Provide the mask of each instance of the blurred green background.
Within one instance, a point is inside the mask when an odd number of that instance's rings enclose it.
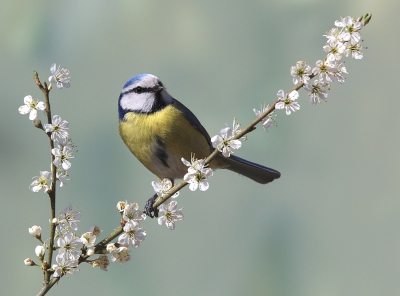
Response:
[[[194,112],[212,136],[235,116],[244,125],[254,119],[253,109],[263,101],[274,103],[278,89],[289,90],[292,86],[289,68],[300,59],[312,65],[323,56],[324,35],[340,16],[373,14],[372,22],[361,33],[367,47],[361,61],[345,60],[349,74],[344,85],[333,84],[327,103],[311,106],[305,91],[300,91],[301,110],[288,117],[279,111],[278,126],[265,133],[259,127],[236,154],[279,170],[283,176],[267,186],[259,185],[225,170],[215,173],[208,191],[191,193],[186,187],[177,200],[184,208],[185,220],[178,223],[174,231],[158,226],[156,220],[147,219],[143,224],[149,235],[140,247],[131,252],[132,260],[127,264],[112,263],[107,273],[83,264],[79,273],[63,278],[49,295],[105,295],[118,294],[140,295],[400,295],[400,254],[399,143],[398,50],[399,46],[397,16],[399,5],[396,1],[325,1],[319,0],[239,1],[5,1],[0,3],[1,127],[0,155],[1,221],[1,295],[37,295],[43,276],[38,269],[24,267],[23,260],[28,257],[35,259],[34,249],[37,243],[28,233],[28,227],[40,224],[47,235],[49,207],[47,195],[42,192],[34,194],[27,190],[32,178],[48,168],[49,152],[47,138],[17,111],[27,93],[42,100],[42,95],[33,82],[32,71],[37,70],[42,81],[48,80],[50,64],[56,63],[68,68],[72,74],[71,88],[51,91],[52,111],[70,122],[70,133],[79,150],[70,171],[73,179],[57,193],[57,212],[70,203],[82,212],[79,234],[96,223],[106,235],[119,225],[119,216],[114,206],[120,199],[143,204],[152,193],[151,181],[156,179],[129,152],[118,136],[117,101],[121,88],[130,77],[145,72],[159,76],[171,94]]]

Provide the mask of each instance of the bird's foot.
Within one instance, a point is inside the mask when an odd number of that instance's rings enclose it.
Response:
[[[145,211],[146,215],[152,218],[156,217],[157,219],[158,215],[158,211],[159,212],[157,208],[153,208],[153,205],[157,198],[157,194],[155,194],[147,201],[145,207]],[[154,212],[154,215],[151,213]]]

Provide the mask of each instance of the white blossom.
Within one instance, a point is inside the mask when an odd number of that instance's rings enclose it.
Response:
[[[293,112],[294,112],[300,109],[300,105],[298,104],[297,100],[299,96],[298,92],[294,90],[289,94],[287,96],[283,90],[279,90],[277,94],[278,98],[280,101],[275,104],[275,108],[278,109],[284,109],[286,110],[286,114],[289,115]]]
[[[311,68],[306,62],[302,61],[298,61],[295,66],[292,66],[291,69],[291,74],[293,78],[293,83],[296,84],[302,82],[305,84],[307,84],[310,78],[309,77],[309,73],[310,75]]]
[[[342,64],[344,63],[339,63],[341,64],[337,64],[336,67],[337,71],[334,74],[335,79],[340,83],[343,84],[345,81],[345,77],[344,79],[343,74],[349,74],[346,69],[346,67]]]
[[[145,239],[146,235],[146,231],[143,230],[138,222],[131,220],[126,223],[124,227],[123,226],[124,233],[120,235],[117,242],[123,245],[128,245],[130,244],[135,248],[139,247],[140,243],[141,242]]]
[[[119,212],[123,212],[125,208],[128,204],[128,202],[126,201],[120,201],[116,204],[118,205],[116,206]]]
[[[336,28],[332,28],[327,34],[328,35],[323,35],[328,38],[327,44],[329,44],[331,46],[335,46],[338,41],[339,36],[340,32],[340,30]]]
[[[188,162],[185,158],[181,158],[182,162],[188,167],[188,173],[184,176],[183,180],[189,184],[189,189],[194,192],[198,187],[201,191],[205,191],[209,188],[209,184],[207,180],[214,174],[211,168],[206,167],[205,159],[195,159],[192,154],[191,161],[192,162]]]
[[[344,53],[346,57],[350,54],[351,54],[352,58],[355,59],[362,59],[363,57],[363,53],[360,51],[363,49],[362,45],[358,44],[354,44],[348,43]]]
[[[42,189],[44,189],[44,192],[47,192],[49,189],[48,185],[48,181],[52,179],[52,177],[51,172],[45,171],[40,171],[40,176],[33,177],[36,178],[31,184],[29,187],[29,189],[33,192],[37,192],[41,190]]]
[[[93,246],[96,240],[96,235],[93,234],[93,232],[87,232],[81,235],[81,240],[84,246],[89,247]]]
[[[341,60],[343,54],[346,48],[344,44],[340,42],[338,42],[333,45],[329,44],[323,46],[323,50],[327,53],[327,61],[331,62],[332,63]]]
[[[119,247],[114,251],[111,254],[111,259],[113,262],[117,260],[122,264],[130,260],[131,259],[130,252],[129,248],[125,247],[126,246],[123,246]]]
[[[72,141],[71,139],[66,137],[64,138],[59,137],[59,140],[58,138],[57,144],[58,148],[62,149],[63,147],[67,146],[73,150],[77,147],[76,146]]]
[[[69,129],[69,124],[66,120],[62,120],[60,116],[58,115],[54,115],[52,119],[52,124],[44,124],[45,131],[48,132],[46,133],[51,132],[51,139],[60,143],[62,143],[63,139],[67,139],[69,135],[66,129]]]
[[[231,139],[238,133],[237,131],[240,125],[237,125],[235,119],[234,120],[234,125],[233,123],[234,128],[232,129],[228,126],[220,130],[219,134],[212,137],[211,141],[216,147],[225,157],[229,157],[231,153],[233,153],[232,149],[236,150],[240,148],[242,144],[240,140],[236,139]]]
[[[331,83],[334,76],[334,72],[336,71],[335,65],[330,62],[326,60],[318,60],[316,63],[316,67],[313,68],[312,73],[317,76],[318,76],[318,80],[319,80],[323,83]]]
[[[70,203],[60,214],[59,225],[76,230],[78,229],[77,222],[80,222],[81,214],[81,212],[76,212],[72,211],[72,206]]]
[[[82,252],[81,249],[83,245],[83,244],[80,238],[75,236],[74,234],[70,232],[65,235],[57,239],[57,244],[60,249],[59,250],[59,254],[64,254],[67,258],[71,258],[77,260],[80,256]]]
[[[355,22],[352,17],[348,16],[343,18],[342,17],[341,21],[336,21],[335,24],[338,27],[342,28],[342,30],[340,34],[339,33],[339,38],[343,40],[344,41],[348,41],[353,44],[354,44],[358,43],[361,39],[361,35],[358,31],[362,29],[363,27],[363,23],[361,22]]]
[[[68,171],[64,170],[62,167],[58,167],[56,173],[56,177],[60,184],[59,186],[62,187],[64,186],[64,182],[67,180],[72,180],[69,177]]]
[[[239,149],[241,146],[241,141],[239,140],[230,140],[232,137],[232,131],[230,127],[226,127],[226,128],[221,129],[218,135],[213,136],[211,139],[212,142],[216,147],[225,157],[229,157],[231,153],[233,153],[232,149]]]
[[[46,106],[44,102],[38,101],[34,101],[32,97],[33,96],[28,95],[24,97],[24,101],[25,105],[21,106],[20,106],[18,110],[20,114],[28,114],[29,112],[29,119],[32,120],[36,119],[37,115],[37,110],[45,110]]]
[[[173,186],[171,179],[165,178],[162,180],[158,180],[158,182],[152,181],[151,183],[153,188],[157,195],[157,196],[161,197],[169,193],[170,190]],[[173,198],[177,198],[175,197],[179,196],[179,191],[170,196]]]
[[[130,203],[124,207],[123,216],[123,220],[128,221],[134,221],[145,220],[146,218],[146,214],[139,210],[139,204],[137,203]]]
[[[54,264],[52,267],[53,271],[54,269],[53,277],[57,278],[62,276],[68,273],[72,275],[74,271],[77,271],[78,263],[78,259],[70,258],[65,257],[67,256],[63,256],[66,254],[59,253],[56,257],[56,262],[59,264]]]
[[[175,201],[170,201],[166,206],[165,203],[160,205],[159,209],[159,213],[160,217],[158,219],[158,224],[161,225],[166,225],[169,229],[173,230],[175,227],[175,221],[179,221],[184,219],[184,214],[180,211],[184,209],[181,209],[177,210],[177,202]]]
[[[262,119],[262,124],[265,131],[268,132],[268,128],[272,126],[276,126],[277,125],[275,121],[276,114],[274,114],[274,111]],[[268,109],[269,109],[269,105],[264,103],[262,104],[261,105],[261,109],[260,111],[254,108],[253,110],[256,116],[259,117]]]
[[[321,103],[321,100],[326,101],[328,95],[324,88],[328,86],[330,86],[318,80],[315,80],[313,84],[310,84],[303,87],[307,90],[311,92],[308,94],[310,97],[310,102],[312,105],[316,105],[317,103]]]
[[[173,187],[171,179],[165,178],[161,180],[156,181],[158,182],[152,181],[151,183],[151,187],[152,185],[154,190],[157,194],[157,196],[163,196],[167,194],[169,194],[169,192],[172,188]],[[175,198],[179,196],[179,191],[177,191],[170,197]]]
[[[53,63],[50,69],[52,76],[49,77],[49,82],[52,83],[56,83],[58,89],[64,88],[62,87],[69,88],[70,86],[70,81],[69,70],[64,68],[60,68],[60,65],[57,69],[57,67],[55,63]]]
[[[69,160],[70,158],[74,158],[72,155],[73,152],[71,148],[67,146],[64,146],[62,149],[58,148],[54,148],[51,150],[53,155],[55,156],[55,158],[53,162],[56,167],[61,167],[65,170],[66,170],[70,169],[72,164],[71,163]]]

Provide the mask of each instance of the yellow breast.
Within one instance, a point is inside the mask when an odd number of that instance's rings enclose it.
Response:
[[[121,121],[119,125],[119,132],[121,137],[126,145],[130,150],[144,166],[160,178],[169,178],[171,179],[182,178],[187,171],[187,167],[180,161],[182,157],[190,161],[191,153],[195,153],[195,158],[204,158],[210,154],[211,148],[203,135],[188,122],[181,111],[177,109],[172,104],[159,111],[151,114],[138,114],[131,112],[127,113],[124,117],[125,121]]]

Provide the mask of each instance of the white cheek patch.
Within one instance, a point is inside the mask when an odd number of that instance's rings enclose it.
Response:
[[[122,109],[126,110],[143,112],[144,113],[150,112],[150,110],[151,110],[155,100],[154,93],[143,93],[139,94],[132,92],[131,93],[127,93],[123,95],[120,102]]]

